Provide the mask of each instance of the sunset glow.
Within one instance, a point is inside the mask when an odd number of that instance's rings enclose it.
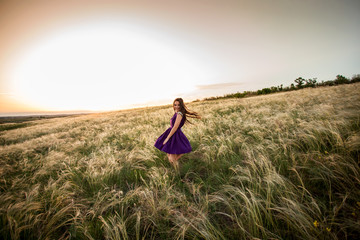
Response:
[[[194,58],[181,51],[181,43],[177,43],[178,48],[173,47],[175,40],[135,25],[120,23],[122,21],[99,20],[59,30],[49,34],[43,39],[32,46],[17,59],[9,74],[11,81],[12,91],[33,105],[58,110],[74,110],[78,109],[97,110],[109,110],[147,102],[153,100],[155,95],[165,99],[172,99],[178,95],[195,89],[195,83],[202,79],[210,67],[203,65]]]
[[[289,86],[299,77],[321,81],[333,80],[339,74],[349,78],[360,72],[359,43],[360,1],[351,0],[339,1],[320,0],[316,1],[270,1],[248,0],[171,1],[155,0],[151,1],[105,0],[53,1],[34,0],[24,1],[2,0],[0,4],[0,115],[31,111],[74,111],[87,110],[102,111],[171,104],[175,98],[182,97],[185,102],[239,92],[250,91],[282,85]]]

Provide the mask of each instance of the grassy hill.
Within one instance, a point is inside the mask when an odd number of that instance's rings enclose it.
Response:
[[[187,107],[203,115],[201,120],[190,119],[193,125],[186,124],[182,129],[194,149],[180,159],[180,169],[177,174],[168,161],[166,154],[156,149],[153,145],[156,140],[169,126],[173,110],[171,106],[154,107],[113,112],[29,121],[25,123],[7,123],[0,126],[0,234],[3,239],[255,239],[356,239],[360,234],[360,83],[330,87],[315,88],[240,99],[225,99],[188,103]]]

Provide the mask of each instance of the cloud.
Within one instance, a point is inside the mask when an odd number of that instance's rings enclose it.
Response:
[[[242,85],[243,85],[243,83],[235,82],[231,82],[227,83],[221,83],[205,85],[196,85],[196,88],[199,90],[210,90],[217,89],[231,88],[238,87]]]

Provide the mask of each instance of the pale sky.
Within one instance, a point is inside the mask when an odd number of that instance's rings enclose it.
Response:
[[[224,0],[140,1],[80,0],[76,1],[56,0],[0,0],[0,112],[91,110],[114,110],[135,107],[171,104],[174,98],[181,97],[187,102],[208,97],[259,89],[283,84],[288,87],[297,77],[316,78],[320,81],[333,80],[339,73],[349,78],[360,72],[360,0],[238,0],[228,1]]]

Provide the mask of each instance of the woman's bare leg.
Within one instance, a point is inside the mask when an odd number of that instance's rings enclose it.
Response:
[[[178,166],[179,166],[178,162],[179,158],[184,154],[172,154],[173,156],[172,160],[174,160],[172,162],[175,168],[178,170]]]
[[[171,154],[167,153],[167,157],[168,157],[170,163],[172,163],[172,159]]]
[[[167,154],[168,158],[170,163],[174,163],[172,162],[176,161],[176,154]]]
[[[177,158],[177,154],[168,154],[169,162],[173,165],[176,170],[177,170],[178,166],[178,164],[176,160]]]
[[[178,161],[183,154],[176,154],[176,159],[174,160]]]

